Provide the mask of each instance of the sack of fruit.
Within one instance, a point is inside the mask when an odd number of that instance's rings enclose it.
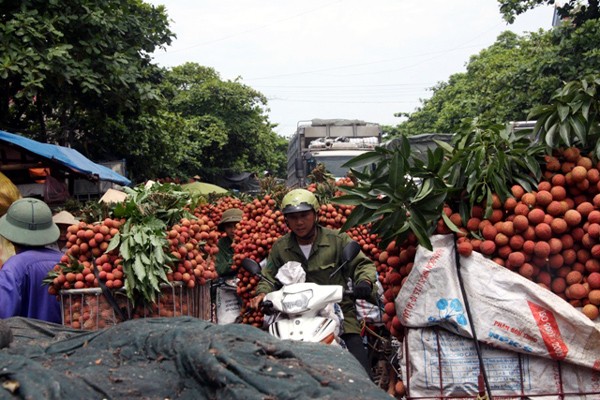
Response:
[[[416,328],[439,325],[461,336],[473,337],[472,327],[479,341],[497,348],[544,357],[596,369],[600,368],[600,327],[556,294],[496,263],[477,252],[468,257],[459,256],[459,267],[456,263],[454,237],[450,235],[436,235],[431,238],[432,252],[419,246],[413,268],[395,301],[398,317],[404,326]],[[466,300],[462,295],[460,287],[461,279],[466,293]]]

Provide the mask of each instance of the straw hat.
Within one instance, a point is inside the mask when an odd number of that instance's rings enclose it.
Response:
[[[67,211],[62,211],[52,216],[52,218],[55,224],[71,225],[78,224],[79,220],[75,218],[72,214]]]
[[[60,232],[58,226],[52,221],[52,213],[48,205],[39,199],[31,198],[24,198],[18,200],[11,204],[6,214],[0,218],[0,234],[10,241],[17,244],[28,246],[43,246],[54,242],[59,238]]]

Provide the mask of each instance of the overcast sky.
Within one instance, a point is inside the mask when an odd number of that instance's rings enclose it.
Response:
[[[470,56],[493,44],[502,31],[511,30],[519,34],[551,28],[553,9],[544,5],[517,17],[513,26],[502,21],[497,0],[336,0],[310,0],[298,1],[276,0],[146,0],[149,4],[165,4],[176,38],[171,46],[154,54],[155,62],[168,68],[190,62],[214,68],[224,81],[239,78],[241,82],[261,92],[268,98],[269,120],[279,125],[275,131],[286,137],[294,132],[298,122],[318,118],[348,118],[393,125],[403,121],[393,113],[414,111],[422,99],[431,97],[430,88],[438,82],[447,80],[452,74],[464,71]]]

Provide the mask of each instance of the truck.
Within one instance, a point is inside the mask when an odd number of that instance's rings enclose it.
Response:
[[[295,132],[289,141],[287,157],[287,187],[304,187],[307,183],[307,177],[318,164],[323,164],[326,170],[337,179],[345,177],[349,169],[342,166],[347,162],[359,155],[371,150],[382,142],[382,129],[379,124],[353,119],[313,119],[308,121],[299,121]]]

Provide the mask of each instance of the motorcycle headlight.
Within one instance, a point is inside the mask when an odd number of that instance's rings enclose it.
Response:
[[[286,293],[283,298],[282,302],[283,312],[291,314],[300,313],[308,310],[308,304],[310,300],[313,296],[312,290],[306,290],[301,292],[293,293]]]

